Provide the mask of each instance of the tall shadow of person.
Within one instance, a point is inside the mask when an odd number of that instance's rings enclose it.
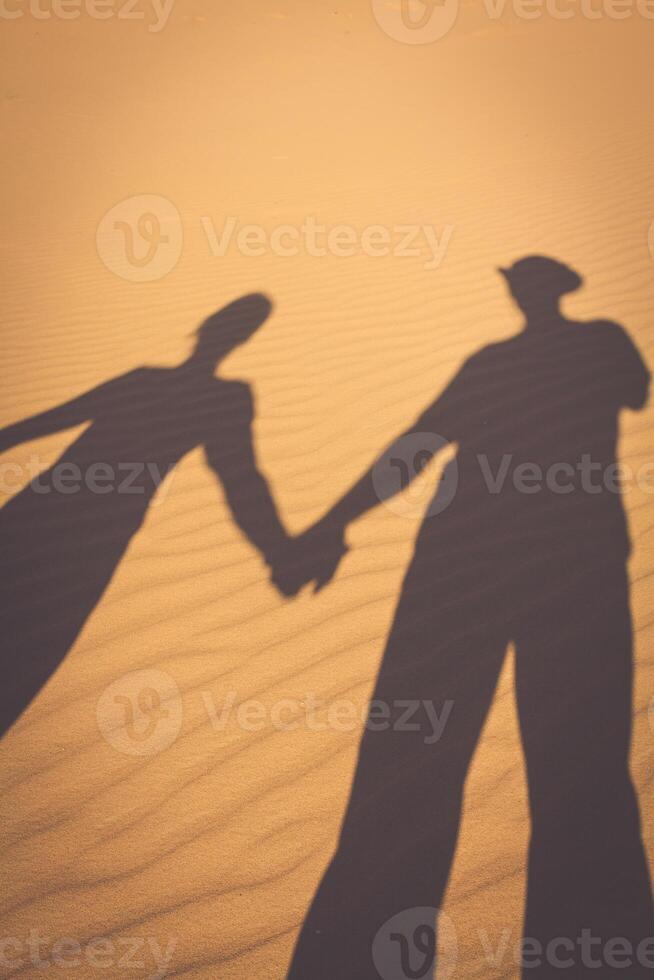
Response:
[[[217,312],[200,326],[194,351],[184,363],[173,369],[143,367],[110,381],[69,402],[0,431],[0,452],[22,442],[90,422],[52,467],[38,476],[0,510],[0,551],[4,567],[0,715],[3,734],[21,714],[64,657],[105,590],[133,535],[139,530],[160,481],[195,447],[204,446],[208,463],[221,482],[235,522],[272,567],[288,541],[263,475],[257,468],[252,437],[253,401],[248,385],[214,377],[215,366],[238,345],[244,343],[272,312],[267,297],[252,293]]]
[[[433,433],[458,446],[418,535],[377,680],[339,843],[304,923],[288,974],[289,980],[384,980],[434,976],[439,944],[448,945],[447,936],[434,937],[434,911],[442,903],[456,846],[466,774],[491,704],[508,645],[515,644],[517,703],[527,766],[532,826],[525,925],[524,977],[595,976],[614,976],[604,943],[621,937],[633,946],[629,980],[651,975],[637,960],[638,946],[653,933],[651,887],[641,839],[638,806],[628,767],[632,701],[632,633],[626,565],[630,547],[615,469],[619,411],[643,407],[650,377],[626,331],[611,322],[572,322],[559,311],[560,298],[582,285],[575,272],[553,260],[531,256],[502,272],[525,322],[521,333],[481,350],[468,359],[442,394],[315,527],[296,542],[294,561],[284,569],[281,586],[290,592],[314,577],[320,586],[330,579],[344,550],[345,527],[398,488],[383,476],[414,457],[423,439],[422,459],[434,451]],[[408,703],[419,707],[428,699],[447,722],[438,740],[420,710],[412,715],[410,732],[400,721]],[[456,467],[459,486],[447,509]]]

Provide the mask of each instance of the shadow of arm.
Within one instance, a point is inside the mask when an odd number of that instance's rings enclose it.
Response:
[[[624,406],[636,411],[644,408],[648,401],[651,375],[635,344],[625,331],[621,331],[620,337],[623,348],[624,373],[626,382],[623,402]]]
[[[280,559],[288,543],[288,535],[282,524],[266,478],[259,468],[254,447],[252,430],[253,412],[252,399],[247,386],[243,385],[230,407],[231,418],[228,437],[211,437],[205,441],[205,452],[208,463],[222,484],[234,521],[245,536],[261,554],[268,566],[273,567]]]
[[[468,387],[465,364],[443,391],[437,400],[431,405],[398,437],[390,444],[351,489],[341,498],[321,521],[335,527],[343,528],[382,502],[405,490],[422,471],[432,458],[457,438],[457,419],[463,405],[463,396]],[[400,479],[388,478],[394,469]]]
[[[468,388],[467,373],[464,366],[451,381],[438,399],[409,427],[391,443],[356,483],[314,526],[305,531],[295,543],[293,562],[295,567],[290,577],[287,592],[295,591],[311,579],[315,579],[315,591],[319,591],[331,580],[348,549],[345,540],[345,532],[348,525],[384,501],[405,490],[437,453],[456,439],[455,420],[461,407],[462,397]]]
[[[8,426],[0,430],[0,452],[4,452],[17,445],[80,425],[94,418],[105,406],[119,397],[117,386],[120,378],[101,385],[60,405]]]

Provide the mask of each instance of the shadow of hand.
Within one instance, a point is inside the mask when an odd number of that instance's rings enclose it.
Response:
[[[331,581],[336,572],[341,560],[348,549],[344,539],[344,529],[325,518],[291,541],[284,555],[277,561],[272,569],[271,579],[279,592],[288,597],[294,596],[309,582],[314,581],[314,593],[318,592]]]

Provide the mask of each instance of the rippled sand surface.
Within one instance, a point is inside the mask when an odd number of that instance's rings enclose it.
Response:
[[[431,44],[405,44],[382,29],[365,0],[320,4],[289,0],[239,4],[176,0],[165,23],[141,0],[133,16],[96,18],[83,8],[76,20],[23,14],[2,22],[3,206],[3,376],[0,423],[8,426],[141,366],[172,367],[188,356],[197,326],[212,313],[245,293],[264,292],[275,305],[269,320],[223,364],[222,377],[249,383],[253,396],[255,449],[287,528],[297,533],[315,521],[480,346],[513,334],[521,324],[496,268],[533,252],[553,256],[578,270],[586,282],[564,307],[572,318],[617,320],[654,365],[654,198],[652,94],[654,23],[635,11],[627,18],[523,19],[507,7],[497,19],[466,3],[448,34]],[[67,657],[0,745],[3,897],[0,935],[16,940],[6,956],[22,963],[21,977],[42,976],[27,950],[30,930],[39,930],[45,959],[62,936],[76,939],[83,953],[65,976],[151,976],[167,956],[169,975],[222,980],[284,979],[298,931],[336,842],[356,761],[361,723],[346,731],[305,725],[307,699],[317,699],[323,721],[332,702],[348,699],[364,712],[421,519],[416,507],[403,517],[381,506],[351,527],[349,551],[329,587],[286,601],[271,586],[263,560],[234,523],[226,498],[198,445],[184,458],[159,493]],[[458,932],[457,978],[519,978],[512,954],[489,966],[480,935],[496,950],[508,929],[510,948],[519,940],[524,904],[528,808],[509,657],[467,782],[463,821],[445,907]],[[654,709],[654,498],[650,487],[630,484],[625,497],[634,551],[630,564],[636,660],[632,770],[640,798],[645,843],[654,854]],[[82,424],[10,448],[1,458],[5,503],[84,431]],[[288,236],[272,248],[269,236],[283,224],[298,230],[313,220],[320,226],[355,228],[354,255],[342,243],[322,251],[301,235],[296,255],[286,255]],[[635,469],[651,459],[654,403],[622,418],[621,459]],[[142,703],[134,740],[111,721],[144,688],[161,696]],[[439,247],[417,234],[410,254],[398,254],[404,225],[432,228]],[[247,224],[263,228],[265,243],[248,255],[236,238]],[[370,225],[389,230],[389,254],[361,242]],[[300,722],[291,728],[273,721],[281,699],[291,699]],[[264,723],[243,725],[239,704],[262,702]],[[157,218],[138,235],[116,227],[144,212]],[[35,646],[48,650],[49,625],[38,617],[31,624]],[[104,971],[93,965],[88,943],[105,936]],[[57,591],[44,567],[38,589]],[[441,467],[430,468],[425,506]],[[147,725],[164,725],[153,749]]]

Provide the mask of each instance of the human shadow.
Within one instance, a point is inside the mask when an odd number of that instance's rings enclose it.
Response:
[[[198,328],[196,346],[187,360],[176,368],[142,367],[114,379],[66,403],[0,431],[0,450],[61,430],[90,423],[51,467],[35,477],[0,510],[0,551],[3,566],[2,633],[0,720],[2,734],[12,725],[60,663],[103,594],[130,541],[143,522],[158,486],[189,451],[203,445],[208,463],[220,481],[235,522],[271,567],[288,541],[266,481],[257,466],[252,435],[254,404],[248,384],[215,377],[216,366],[238,345],[244,343],[267,318],[273,308],[265,295],[246,295],[213,315]]]
[[[288,974],[289,980],[399,980],[452,975],[453,936],[434,911],[442,905],[456,846],[466,775],[490,707],[509,643],[516,649],[516,695],[527,770],[531,818],[523,977],[614,976],[610,956],[624,969],[627,954],[610,941],[631,943],[630,980],[650,976],[643,941],[654,934],[650,880],[641,837],[638,806],[629,771],[632,701],[632,629],[627,568],[630,545],[615,466],[620,409],[644,407],[650,377],[627,332],[612,322],[573,322],[560,313],[560,297],[582,285],[577,273],[553,260],[531,255],[502,272],[525,323],[522,332],[471,355],[439,397],[299,544],[284,583],[288,591],[315,577],[321,586],[330,578],[345,547],[343,534],[349,523],[408,483],[436,449],[432,434],[458,446],[420,528],[375,687],[339,842],[303,925]],[[512,813],[493,812],[511,836]],[[498,971],[516,968],[511,947]],[[483,875],[468,887],[483,888]]]

